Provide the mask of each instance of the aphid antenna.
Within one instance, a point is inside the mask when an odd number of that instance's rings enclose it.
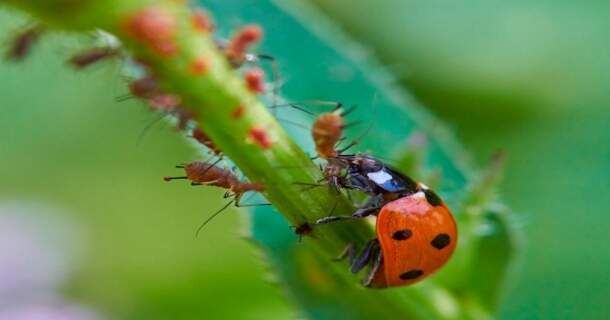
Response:
[[[302,105],[325,106],[331,106],[333,107],[332,111],[335,111],[339,109],[343,106],[342,102],[335,101],[315,100],[302,100],[304,101],[290,102],[274,105],[271,107],[272,109],[279,108],[291,107],[303,112],[307,114],[315,116],[314,113],[302,107]]]
[[[276,119],[281,122],[285,123],[290,124],[301,129],[303,129],[309,131],[310,129],[310,128],[298,122],[276,116]]]
[[[377,104],[378,96],[376,93],[373,98],[372,106],[373,106],[372,114],[371,119],[368,126],[367,127],[356,139],[352,140],[349,145],[338,151],[338,154],[343,155],[344,152],[355,146],[360,143],[363,138],[368,134],[373,127],[377,112]]]
[[[143,140],[143,139],[149,131],[150,130],[158,123],[169,115],[169,113],[162,112],[162,113],[148,123],[142,130],[138,136],[136,142],[136,146],[140,146]]]
[[[263,53],[256,54],[246,54],[245,57],[246,61],[250,62],[259,63],[262,59],[270,62],[273,81],[273,85],[272,94],[273,94],[272,105],[277,105],[277,99],[280,95],[281,86],[281,75],[279,65],[276,59],[272,55]]]

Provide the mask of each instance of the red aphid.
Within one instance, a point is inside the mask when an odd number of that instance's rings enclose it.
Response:
[[[149,98],[148,99],[149,105],[154,109],[160,111],[172,111],[181,104],[181,100],[179,96],[171,94],[156,94]]]
[[[106,48],[95,48],[75,55],[68,60],[68,63],[77,69],[81,69],[91,65],[95,63],[105,59],[109,59],[119,55],[120,51],[117,49],[104,47]]]
[[[242,181],[231,171],[205,162],[196,161],[184,165],[185,176],[173,177],[164,177],[165,182],[178,179],[189,179],[193,185],[207,185],[214,186],[226,189],[234,193],[236,203],[239,203],[239,200],[243,194],[250,191],[261,192],[265,189],[262,184]]]
[[[206,32],[210,33],[214,31],[215,27],[213,20],[208,12],[200,9],[195,9],[191,17],[191,22],[195,30],[199,32]]]
[[[159,55],[170,57],[176,55],[178,50],[175,38],[177,31],[177,21],[170,11],[161,7],[152,6],[140,10],[128,17],[125,24],[125,28],[129,35],[138,40],[146,44]]]
[[[231,116],[235,119],[239,119],[242,118],[246,111],[244,106],[243,105],[239,105],[231,112]]]
[[[181,106],[176,106],[173,110],[174,114],[178,121],[177,126],[178,130],[184,130],[187,126],[189,122],[190,121],[196,117],[196,112],[192,111]]]
[[[204,74],[208,71],[209,67],[209,60],[204,56],[200,56],[191,61],[191,62],[189,66],[189,70],[191,74],[196,75],[200,75]]]
[[[235,66],[240,66],[244,62],[245,56],[249,48],[258,42],[262,37],[263,33],[261,28],[257,25],[247,25],[241,29],[233,36],[225,50],[225,53],[231,64]]]
[[[199,128],[196,128],[192,130],[192,136],[194,139],[208,148],[216,155],[221,156],[222,152],[218,147],[209,137],[204,131]]]
[[[143,98],[149,98],[159,93],[159,88],[157,80],[150,76],[145,76],[135,80],[129,83],[128,88],[131,94],[136,97]]]
[[[44,29],[40,25],[36,25],[17,34],[12,40],[8,50],[7,49],[6,55],[7,59],[10,59],[16,61],[20,61],[24,59],[31,51],[31,49],[40,37]]]
[[[250,141],[251,141],[263,149],[268,149],[272,147],[273,143],[267,132],[265,128],[259,127],[253,127],[249,130],[248,135],[248,137]]]
[[[258,68],[254,68],[246,71],[244,78],[247,86],[249,90],[255,93],[263,93],[265,85],[264,78],[264,71]]]

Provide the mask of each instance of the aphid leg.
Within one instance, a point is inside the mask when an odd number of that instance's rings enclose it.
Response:
[[[235,206],[238,207],[253,207],[264,206],[268,206],[273,205],[270,203],[265,203],[247,204],[242,204],[241,201],[243,194],[234,194],[235,198]]]
[[[374,278],[380,267],[383,260],[383,254],[382,250],[380,250],[379,246],[377,243],[376,249],[373,254],[372,257],[373,262],[372,266],[365,279],[363,279],[362,284],[363,286],[368,287],[370,286]]]
[[[196,236],[198,236],[201,230],[213,219],[219,214],[226,209],[232,204],[236,202],[236,200],[235,199],[231,199],[231,200],[224,205],[224,206],[209,217],[200,225],[196,231]]]
[[[355,274],[365,267],[369,262],[372,256],[372,253],[377,249],[378,245],[377,239],[373,239],[368,242],[363,250],[357,258],[356,258],[351,265],[350,271]]]

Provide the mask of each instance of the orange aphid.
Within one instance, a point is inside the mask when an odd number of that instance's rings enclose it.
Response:
[[[138,40],[150,46],[153,51],[163,56],[173,56],[178,52],[175,38],[177,31],[177,22],[174,16],[167,10],[161,7],[152,6],[140,10],[128,17],[124,26],[129,35]]]
[[[262,69],[256,68],[252,68],[246,72],[244,77],[247,86],[250,91],[256,93],[260,93],[264,92],[265,83],[264,82],[264,73]]]
[[[204,131],[199,128],[196,128],[192,130],[192,136],[194,139],[208,148],[216,155],[217,155],[221,156],[222,152],[218,147],[209,137]]]
[[[208,12],[200,9],[195,9],[191,17],[191,22],[195,30],[199,32],[213,32],[215,28],[214,22]]]
[[[244,61],[247,50],[261,39],[263,34],[262,29],[257,25],[247,25],[241,29],[233,36],[225,50],[226,55],[232,65],[237,66],[241,65]]]
[[[264,191],[264,184],[242,181],[230,170],[222,168],[213,164],[209,164],[204,162],[197,161],[181,166],[176,167],[185,169],[185,176],[171,177],[164,177],[165,182],[177,179],[186,179],[190,180],[192,185],[206,185],[220,187],[229,191],[225,194],[225,198],[232,197],[233,199],[203,222],[197,231],[197,233],[210,221],[217,215],[233,203],[238,207],[241,206],[240,201],[243,195],[247,192],[260,192]],[[269,205],[267,204],[258,204],[261,205]]]
[[[185,172],[186,176],[170,177],[164,177],[165,182],[178,179],[189,179],[193,185],[206,185],[219,187],[235,193],[235,202],[239,204],[239,200],[244,193],[252,191],[257,192],[261,192],[265,189],[262,184],[242,181],[230,170],[222,168],[218,166],[199,161],[194,161],[183,166],[179,166],[179,168],[183,168]]]
[[[192,61],[189,66],[189,70],[191,74],[196,75],[200,75],[204,74],[208,71],[209,67],[209,63],[208,59],[204,56],[199,56]]]
[[[332,112],[326,112],[317,117],[312,127],[312,137],[315,144],[316,151],[321,158],[327,159],[336,157],[338,153],[335,147],[341,138],[343,133],[344,126],[344,119],[339,108]]]
[[[253,127],[249,130],[248,135],[248,139],[263,149],[267,149],[271,148],[273,143],[267,132],[264,128],[260,127]]]

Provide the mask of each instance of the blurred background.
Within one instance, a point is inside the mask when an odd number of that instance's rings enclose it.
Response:
[[[127,93],[118,64],[105,63],[83,73],[70,72],[62,62],[86,40],[69,35],[53,34],[43,40],[24,64],[0,62],[0,256],[0,320],[37,312],[57,314],[58,319],[192,319],[224,317],[234,319],[293,319],[297,314],[278,288],[265,281],[268,276],[251,244],[242,240],[243,218],[231,209],[198,238],[194,238],[194,229],[211,210],[222,205],[221,192],[163,183],[161,177],[176,173],[172,165],[198,158],[171,127],[160,124],[141,134],[156,117],[135,101],[116,103],[114,97]],[[610,164],[610,4],[600,1],[504,1],[482,1],[316,0],[311,2],[381,61],[419,101],[450,126],[480,167],[496,149],[506,150],[509,160],[500,194],[516,213],[526,236],[517,274],[511,280],[498,316],[502,319],[609,319],[607,298],[610,294],[610,252],[603,244],[609,241]],[[1,44],[28,22],[22,15],[0,8]],[[242,1],[250,5],[269,5],[268,1]]]

